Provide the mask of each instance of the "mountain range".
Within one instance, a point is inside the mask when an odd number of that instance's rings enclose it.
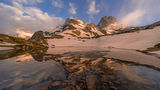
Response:
[[[6,35],[0,34],[0,38],[1,42],[0,43],[3,41],[9,43],[11,43],[23,45],[26,43],[27,41],[27,45],[32,46],[36,46],[37,43],[49,48],[63,46],[72,46],[81,47],[79,46],[86,47],[112,47],[130,49],[142,50],[146,50],[149,48],[153,49],[153,47],[159,48],[160,46],[160,39],[159,41],[160,35],[160,22],[153,23],[153,24],[140,27],[132,27],[126,26],[117,22],[116,18],[112,16],[106,17],[108,16],[105,16],[100,19],[99,24],[95,25],[94,23],[86,24],[82,19],[76,18],[68,18],[66,19],[64,24],[60,25],[55,28],[51,30],[45,31],[38,31],[33,34],[33,33],[29,31],[24,29],[19,29],[15,31],[18,32],[15,36],[16,38]],[[24,38],[27,40],[22,39],[18,39],[20,38]],[[21,41],[26,42],[23,44]]]
[[[155,47],[153,46],[159,43],[160,43],[160,40],[157,38],[160,38],[160,22],[153,23],[153,24],[140,27],[129,27],[122,24],[118,23],[116,19],[112,16],[106,17],[108,16],[103,16],[105,17],[102,17],[97,25],[93,24],[95,23],[85,24],[85,23],[82,19],[76,18],[67,18],[64,24],[57,27],[52,30],[46,31],[39,31],[35,32],[33,36],[28,40],[32,40],[43,39],[48,43],[48,47],[61,46],[85,46],[104,47],[109,47],[124,48],[131,49],[144,50],[148,48]]]
[[[76,18],[67,18],[64,24],[53,29],[54,30],[45,31],[43,35],[46,37],[54,37],[58,35],[58,36],[65,37],[69,37],[67,38],[74,37],[84,39],[98,38],[99,37],[107,35],[119,33],[120,29],[121,30],[129,28],[124,25],[120,24],[119,24],[115,18],[111,16],[107,17],[108,16],[103,16],[105,17],[102,17],[98,24],[98,25],[93,24],[95,23],[85,24],[85,23],[82,19]]]

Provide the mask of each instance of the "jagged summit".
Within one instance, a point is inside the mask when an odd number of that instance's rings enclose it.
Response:
[[[108,25],[113,24],[117,22],[116,18],[115,18],[112,16],[106,17],[108,16],[103,16],[105,17],[102,17],[98,24],[98,27],[103,28],[107,27]]]
[[[82,19],[76,18],[67,18],[64,24],[64,25],[75,24],[80,26],[84,26],[85,24],[85,23]]]
[[[64,21],[66,22],[62,25],[62,31],[69,30],[74,30],[78,28],[81,29],[85,27],[85,23],[82,19],[76,18],[68,18]]]
[[[44,34],[43,31],[38,31],[34,33],[34,35],[28,40],[35,40],[44,38]]]
[[[104,25],[103,29],[100,24],[98,25],[93,24],[95,23],[85,24],[83,20],[75,18],[70,18],[66,19],[66,23],[60,26],[59,26],[52,30],[44,32],[43,31],[35,32],[35,33],[30,40],[31,40],[35,41],[40,40],[40,42],[45,43],[44,45],[48,45],[48,47],[65,46],[86,46],[111,47],[124,48],[128,47],[129,49],[146,48],[156,45],[156,44],[160,42],[155,40],[159,37],[160,29],[160,22],[159,22],[149,25],[141,27],[127,27],[117,22],[115,18],[113,17],[103,17],[100,21],[100,23]],[[136,32],[137,31],[140,33],[133,33],[131,32]],[[114,35],[116,34],[122,34],[123,35]],[[153,41],[151,44],[150,41]],[[144,31],[139,31],[142,30]],[[121,33],[126,33],[124,34]]]
[[[97,26],[100,30],[106,32],[108,34],[113,34],[121,32],[119,30],[121,29],[122,30],[128,27],[126,27],[126,26],[121,24],[117,22],[116,18],[112,16],[106,17],[108,16],[103,16],[105,17],[102,17]]]
[[[92,38],[96,38],[107,35],[112,34],[119,33],[118,30],[126,27],[124,27],[124,26],[118,23],[116,19],[112,16],[106,17],[108,16],[103,16],[105,17],[102,17],[98,25],[93,24],[95,23],[85,24],[85,23],[82,19],[76,18],[67,18],[64,24],[60,26],[55,28],[55,29],[47,31],[43,34],[46,37],[55,37],[53,38],[57,37],[57,35],[61,37],[73,38],[88,39]],[[37,36],[36,34],[35,36]]]

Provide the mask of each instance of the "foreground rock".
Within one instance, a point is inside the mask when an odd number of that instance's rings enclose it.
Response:
[[[43,31],[38,31],[36,32],[35,32],[31,38],[28,40],[32,40],[43,39],[44,38],[44,34]]]

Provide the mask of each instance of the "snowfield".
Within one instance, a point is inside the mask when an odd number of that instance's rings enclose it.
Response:
[[[110,36],[106,36],[95,39],[79,39],[75,37],[69,37],[67,36],[62,39],[48,39],[49,48],[50,46],[51,48],[54,44],[55,48],[57,46],[88,46],[105,47],[111,47],[122,48],[131,49],[144,50],[150,47],[152,47],[158,43],[160,43],[160,25],[159,27],[155,27],[154,29],[138,31],[138,32],[129,33],[121,34]]]

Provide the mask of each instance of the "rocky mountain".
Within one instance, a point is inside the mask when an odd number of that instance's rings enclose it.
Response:
[[[87,24],[82,20],[78,18],[67,18],[64,24],[53,29],[54,30],[44,31],[46,32],[41,31],[35,32],[36,33],[32,36],[31,40],[44,39],[41,41],[48,42],[45,44],[49,46],[47,47],[64,46],[82,46],[109,47],[125,48],[132,49],[144,50],[148,48],[152,47],[157,44],[160,43],[159,37],[160,29],[159,31],[160,22],[153,23],[153,24],[141,27],[128,27],[117,22],[117,21],[114,17],[110,16],[109,17],[103,16],[105,17],[102,17],[97,26],[93,23]]]
[[[100,28],[104,28],[108,26],[109,25],[116,23],[118,21],[112,16],[108,16],[110,17],[105,16],[103,17],[102,17],[98,24],[99,29]]]
[[[112,16],[106,17],[108,16],[103,16],[105,17],[102,17],[97,26],[102,30],[106,32],[106,34],[112,34],[119,33],[119,30],[122,29],[128,28],[126,26],[118,23],[116,19]]]
[[[55,28],[52,30],[47,31],[43,32],[43,36],[42,33],[41,31],[41,33],[38,31],[39,34],[35,33],[31,39],[33,39],[33,38],[41,36],[47,38],[60,38],[65,37],[70,38],[87,39],[96,38],[107,35],[119,33],[122,29],[126,28],[127,27],[123,25],[118,23],[116,19],[114,17],[110,16],[109,17],[105,16],[103,17],[102,17],[98,24],[98,25],[93,24],[95,23],[85,24],[85,23],[82,19],[76,18],[67,18],[64,24]]]
[[[37,31],[39,32],[35,32],[34,35],[28,40],[33,40],[40,39],[44,38],[44,34],[43,31]]]

